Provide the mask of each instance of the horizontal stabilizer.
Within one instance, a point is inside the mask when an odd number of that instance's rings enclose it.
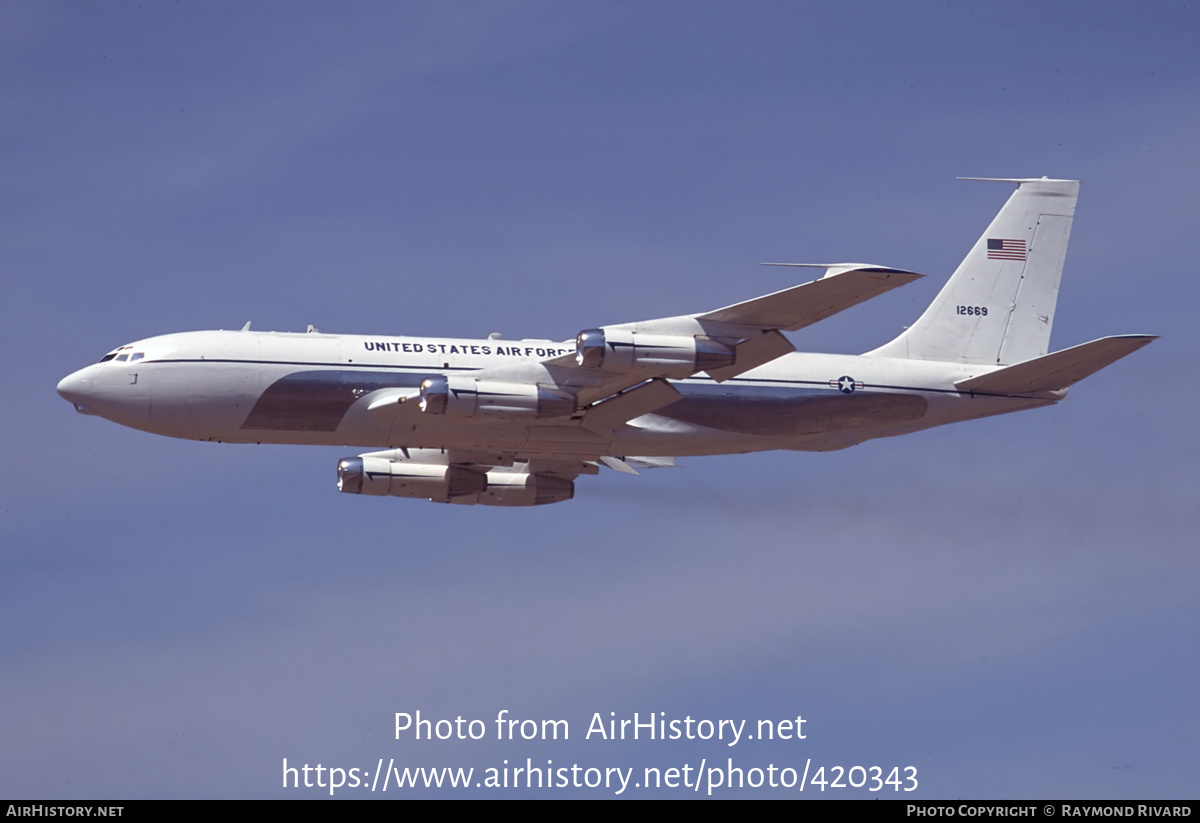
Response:
[[[821,279],[703,314],[696,315],[697,319],[769,329],[796,331],[899,286],[912,282],[924,275],[898,269],[862,264],[845,264],[831,265],[819,264],[828,270]],[[777,265],[812,266],[817,264],[770,264]]]
[[[1007,395],[1040,393],[1065,389],[1157,339],[1156,335],[1123,335],[1107,337],[1029,360],[956,383],[956,387],[962,392],[972,392]]]

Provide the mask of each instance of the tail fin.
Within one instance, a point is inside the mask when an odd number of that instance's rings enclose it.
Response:
[[[1079,189],[1079,181],[1043,179],[1001,179],[1019,186],[922,316],[899,337],[868,354],[880,356],[1006,366],[1047,354],[1064,260]]]

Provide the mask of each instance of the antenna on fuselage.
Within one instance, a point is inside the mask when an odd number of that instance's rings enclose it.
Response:
[[[243,327],[242,326],[241,331],[246,332],[244,331],[249,331],[251,327],[251,321],[247,321]]]

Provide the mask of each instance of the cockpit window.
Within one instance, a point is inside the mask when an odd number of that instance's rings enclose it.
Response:
[[[131,352],[132,346],[122,346],[116,350],[105,355],[99,362],[103,363],[114,360],[118,362],[134,362],[143,359],[145,356],[144,352]]]

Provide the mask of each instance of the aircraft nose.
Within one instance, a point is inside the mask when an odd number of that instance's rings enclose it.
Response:
[[[71,374],[61,380],[57,386],[57,392],[66,400],[74,405],[77,411],[88,414],[95,414],[86,403],[91,399],[92,389],[92,380],[89,375],[85,375],[86,369]]]

